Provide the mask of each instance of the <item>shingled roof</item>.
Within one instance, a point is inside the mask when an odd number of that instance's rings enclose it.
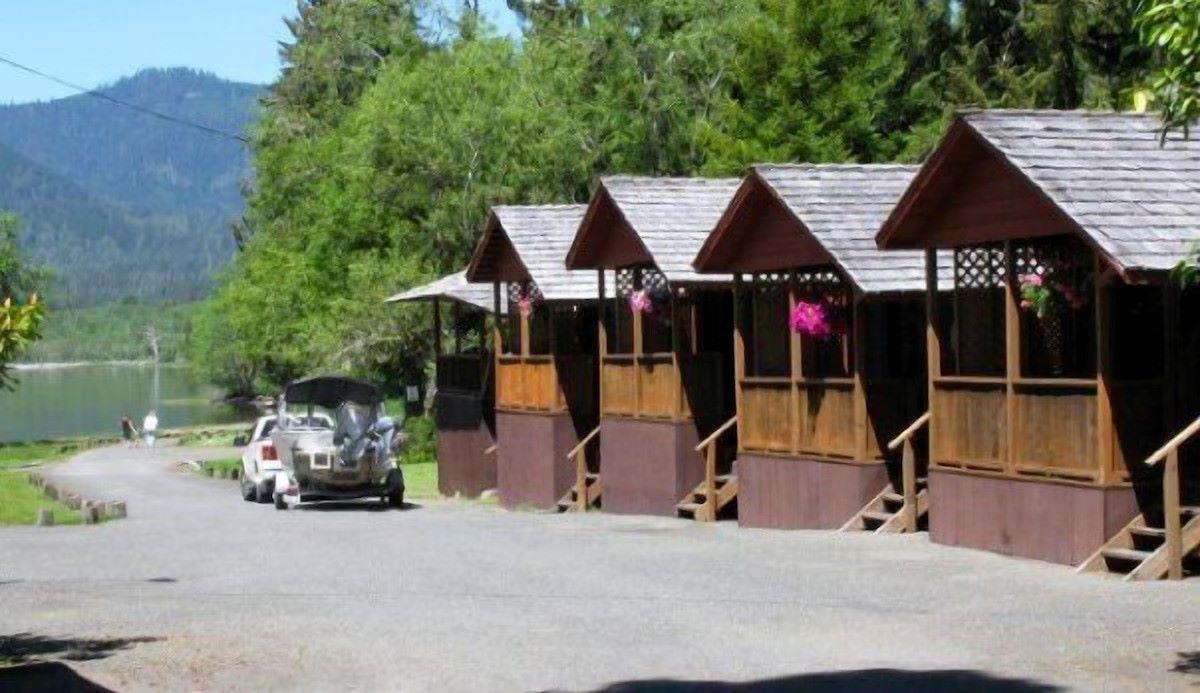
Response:
[[[1200,140],[1186,140],[1174,133],[1160,146],[1160,118],[1154,115],[1075,111],[986,110],[961,113],[955,125],[977,133],[987,144],[1032,183],[1122,270],[1165,270],[1174,266],[1200,237]],[[881,244],[887,244],[891,219],[878,236]]]
[[[743,186],[762,184],[789,211],[799,225],[795,233],[809,233],[847,277],[864,292],[920,291],[925,288],[923,251],[879,251],[874,239],[876,232],[910,182],[919,167],[899,165],[827,164],[771,164],[754,166]],[[704,266],[699,261],[723,243],[739,243],[739,238],[724,237],[723,226],[732,220],[727,213],[717,232],[710,238],[697,258],[697,267]]]
[[[427,284],[415,287],[389,297],[385,302],[392,303],[440,299],[456,301],[490,313],[493,309],[493,286],[489,283],[469,283],[466,278],[466,271],[464,270],[433,281]]]
[[[690,264],[730,201],[740,181],[732,178],[721,179],[611,176],[602,178],[591,204],[597,204],[604,194],[609,196],[623,219],[627,222],[657,267],[670,282],[708,283],[732,281],[730,275],[698,274]],[[582,228],[571,250],[571,257],[576,256],[587,228]]]
[[[591,300],[597,297],[598,286],[596,272],[589,270],[567,270],[564,263],[566,256],[586,209],[586,205],[539,205],[535,206],[496,206],[492,208],[484,235],[480,240],[467,271],[467,277],[474,281],[492,281],[488,265],[495,261],[493,253],[506,243],[546,300]]]

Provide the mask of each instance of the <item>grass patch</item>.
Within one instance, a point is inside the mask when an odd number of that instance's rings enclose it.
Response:
[[[436,463],[423,462],[415,464],[401,464],[405,482],[405,497],[416,499],[420,498],[429,499],[440,498],[438,487],[438,472]]]
[[[200,462],[200,473],[207,476],[215,476],[219,477],[223,473],[225,477],[229,477],[234,469],[240,470],[243,466],[240,457],[207,461]]]
[[[176,441],[180,446],[191,447],[228,447],[233,446],[233,441],[236,436],[250,433],[253,422],[222,425],[211,425],[170,429],[162,433],[161,438]]]
[[[81,512],[71,510],[64,505],[47,497],[39,488],[30,484],[26,474],[15,472],[0,472],[0,525],[31,525],[36,523],[38,510],[42,508],[52,509],[55,524],[78,524],[82,522]]]
[[[120,439],[113,437],[82,437],[28,442],[0,443],[0,471],[23,467],[36,466],[65,458],[87,449],[115,443]]]

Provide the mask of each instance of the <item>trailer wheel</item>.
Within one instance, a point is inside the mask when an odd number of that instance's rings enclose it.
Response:
[[[273,494],[274,507],[278,510],[287,510],[288,506],[282,494],[278,493]]]

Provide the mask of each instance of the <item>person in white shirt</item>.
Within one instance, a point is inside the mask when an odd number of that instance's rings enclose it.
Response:
[[[156,432],[158,424],[158,419],[154,410],[150,410],[143,421],[143,429],[144,437],[147,447],[153,447],[155,442]]]

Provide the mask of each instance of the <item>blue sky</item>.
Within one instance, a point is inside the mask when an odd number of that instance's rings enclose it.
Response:
[[[207,70],[227,79],[259,83],[272,82],[279,70],[277,42],[290,37],[280,18],[295,13],[295,0],[0,0],[0,55],[87,87],[108,83],[147,67],[185,66]],[[57,98],[71,94],[71,90],[0,64],[0,103],[16,103]],[[488,16],[503,32],[516,32],[515,20],[502,0],[484,0]]]

